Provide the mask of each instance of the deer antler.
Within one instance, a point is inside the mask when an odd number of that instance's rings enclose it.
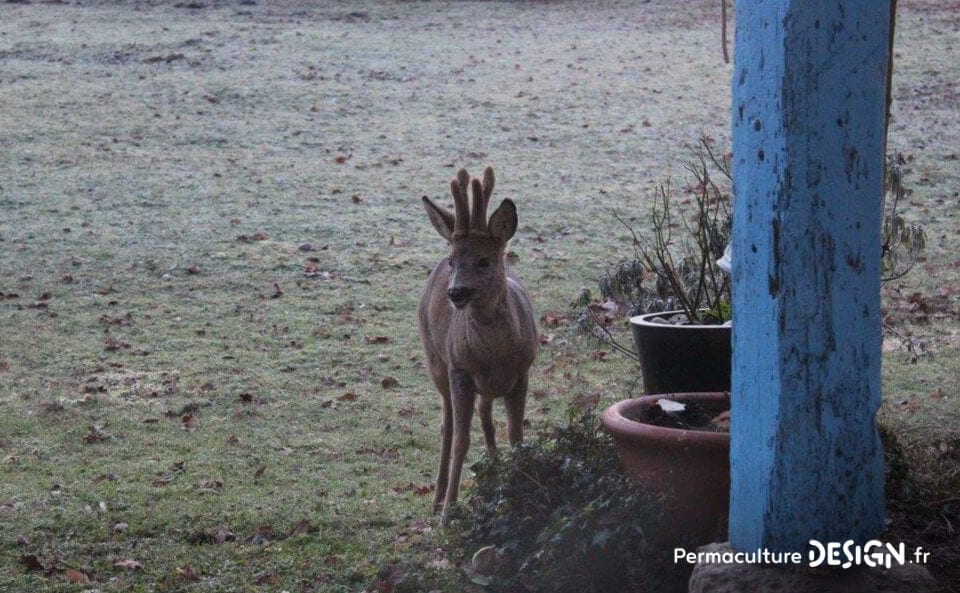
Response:
[[[454,236],[461,236],[467,233],[470,226],[470,211],[467,190],[469,184],[470,176],[466,169],[461,169],[458,173],[456,179],[450,181],[451,191],[454,199],[455,219]]]
[[[471,228],[479,232],[488,232],[487,211],[494,184],[494,176],[492,167],[487,167],[484,172],[482,183],[479,179],[474,178],[472,184],[473,207],[471,217]]]
[[[492,167],[487,167],[484,172],[482,181],[476,178],[471,178],[466,169],[462,169],[458,172],[457,177],[450,182],[451,192],[454,198],[455,216],[454,236],[462,237],[472,232],[479,234],[489,234],[487,211],[495,180]]]

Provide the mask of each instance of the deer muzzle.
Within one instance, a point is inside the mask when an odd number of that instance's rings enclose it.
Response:
[[[464,287],[453,287],[448,290],[448,298],[456,309],[463,309],[469,302],[475,292],[475,289]]]

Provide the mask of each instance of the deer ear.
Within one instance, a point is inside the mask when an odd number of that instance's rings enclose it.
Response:
[[[434,204],[427,196],[423,196],[422,200],[429,219],[431,223],[441,236],[448,241],[452,241],[455,222],[455,218],[452,213]]]
[[[489,231],[494,237],[504,242],[509,241],[517,230],[518,220],[516,207],[513,201],[509,199],[505,199],[491,216],[488,225]]]

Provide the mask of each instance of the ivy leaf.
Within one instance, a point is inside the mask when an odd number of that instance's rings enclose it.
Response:
[[[606,547],[607,542],[610,540],[612,534],[610,530],[605,528],[597,531],[594,535],[592,541],[592,545],[596,547],[602,548]]]

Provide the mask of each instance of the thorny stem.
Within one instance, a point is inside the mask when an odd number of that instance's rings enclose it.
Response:
[[[907,351],[915,354],[919,357],[929,354],[921,341],[896,329],[884,319],[881,322],[883,334],[891,334],[901,341],[901,348],[906,347]]]
[[[612,332],[591,313],[589,313],[595,327],[594,334],[598,339],[631,358],[639,361],[639,354],[635,351],[623,345],[613,336]]]
[[[721,41],[723,58],[725,65],[730,63],[727,38],[727,0],[721,0]]]
[[[729,164],[713,152],[708,138],[702,136],[698,147],[689,146],[696,158],[685,166],[697,184],[695,195],[696,212],[694,219],[683,218],[682,225],[692,239],[692,244],[684,242],[679,246],[684,255],[681,260],[674,259],[672,229],[674,225],[671,204],[672,196],[669,184],[663,184],[658,187],[650,218],[653,229],[651,238],[641,237],[626,220],[615,212],[614,217],[631,232],[636,259],[649,271],[657,276],[658,292],[662,299],[666,292],[686,314],[689,320],[701,320],[704,308],[718,313],[729,284],[728,278],[714,269],[713,260],[717,258],[718,230],[723,226],[726,198],[710,176],[710,163],[729,179]]]

